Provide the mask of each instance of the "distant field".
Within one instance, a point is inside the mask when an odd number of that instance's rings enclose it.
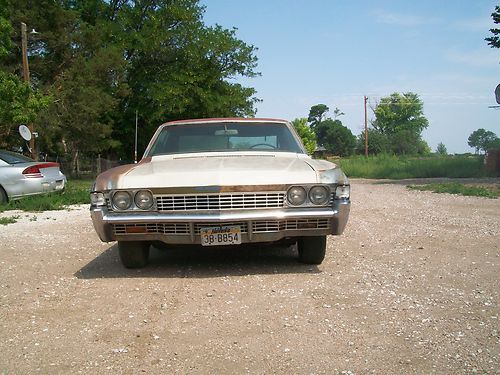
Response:
[[[93,180],[69,180],[64,192],[47,195],[30,196],[19,200],[9,202],[7,205],[0,205],[0,212],[11,210],[19,210],[35,212],[42,211],[57,210],[64,209],[67,205],[89,203],[89,193]]]
[[[380,156],[370,156],[367,158],[363,156],[357,156],[349,158],[343,158],[334,161],[342,167],[346,175],[350,177],[382,179],[432,178],[437,177],[460,178],[467,178],[493,176],[498,176],[498,174],[488,174],[484,169],[482,157],[476,156],[455,156],[433,157],[400,157],[394,156],[382,155]]]

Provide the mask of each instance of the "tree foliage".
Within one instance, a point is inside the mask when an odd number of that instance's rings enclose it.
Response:
[[[436,152],[437,154],[442,155],[446,155],[448,154],[446,146],[441,142],[437,145]]]
[[[423,112],[423,103],[416,93],[409,92],[403,94],[395,93],[381,99],[374,109],[375,119],[372,123],[373,128],[378,132],[386,137],[389,147],[388,151],[395,154],[409,154],[428,153],[430,149],[426,143],[421,139],[421,133],[429,124]]]
[[[294,127],[301,139],[304,146],[309,154],[313,154],[316,149],[317,144],[316,141],[316,135],[307,124],[307,118],[298,118],[294,120],[293,119],[292,123]]]
[[[390,153],[390,147],[388,137],[384,134],[378,130],[373,128],[368,128],[368,153],[371,155]],[[365,132],[363,131],[358,135],[357,140],[357,144],[356,149],[357,153],[361,154],[365,154]]]
[[[20,139],[17,135],[17,127],[21,124],[28,124],[34,121],[37,117],[40,111],[48,107],[51,101],[50,96],[44,96],[38,91],[31,90],[29,85],[23,81],[16,75],[4,70],[0,70],[0,147],[6,148],[10,145],[16,145],[20,143]],[[0,0],[0,59],[7,58],[13,46],[10,36],[13,30],[11,23],[8,19],[9,13],[4,0]]]
[[[169,120],[202,117],[237,116],[253,116],[255,112],[255,90],[237,83],[234,79],[241,76],[255,77],[257,63],[256,48],[238,39],[235,29],[226,29],[220,26],[208,27],[203,22],[204,9],[197,0],[111,0],[75,0],[66,2],[58,1],[0,0],[5,2],[5,14],[11,25],[27,22],[28,29],[35,28],[39,34],[29,36],[29,58],[33,88],[53,99],[52,104],[35,119],[43,147],[56,151],[62,144],[67,152],[113,152],[128,159],[132,158],[135,126],[135,111],[139,112],[139,145],[142,150],[158,125]],[[20,31],[16,28],[10,29],[0,20],[0,54],[6,40],[13,39],[12,47],[0,62],[2,72],[21,75]]]
[[[307,121],[310,123],[312,128],[314,129],[318,124],[322,122],[329,110],[329,107],[324,104],[318,104],[316,105],[315,105],[310,108],[309,115]]]
[[[317,124],[314,130],[319,144],[320,144],[330,153],[341,156],[348,156],[353,154],[356,146],[356,138],[348,128],[344,126],[340,120],[333,120],[329,118]]]
[[[492,34],[492,36],[485,38],[485,39],[491,47],[492,48],[500,48],[500,28],[493,28],[489,30]],[[491,15],[495,24],[499,24],[500,22],[500,6],[496,6],[494,11]]]
[[[490,131],[480,128],[471,133],[468,139],[468,146],[475,148],[476,153],[482,150],[484,153],[490,149],[495,148],[496,143],[498,142],[498,138],[496,134]]]

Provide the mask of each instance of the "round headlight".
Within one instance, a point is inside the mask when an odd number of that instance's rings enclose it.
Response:
[[[294,186],[289,189],[287,195],[288,202],[293,205],[301,205],[305,202],[307,194],[304,188],[299,186]]]
[[[132,201],[131,197],[129,193],[125,191],[117,191],[113,196],[112,200],[114,207],[115,207],[120,210],[126,210],[131,207]]]
[[[323,186],[315,186],[310,189],[309,194],[309,198],[312,203],[316,205],[322,205],[326,204],[329,200],[329,192],[327,188]]]
[[[151,208],[153,205],[154,201],[153,196],[151,192],[147,190],[141,190],[136,193],[134,200],[137,207],[143,210],[147,210]]]

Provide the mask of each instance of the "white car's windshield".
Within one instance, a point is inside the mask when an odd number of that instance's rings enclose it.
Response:
[[[164,127],[152,146],[146,156],[152,156],[168,154],[206,152],[251,151],[290,152],[303,153],[303,151],[286,125],[278,123],[205,123],[203,124],[186,124],[172,125]]]

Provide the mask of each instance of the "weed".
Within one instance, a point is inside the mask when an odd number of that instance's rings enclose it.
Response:
[[[5,225],[3,226],[10,224],[16,223],[19,218],[19,216],[15,215],[17,216],[4,217],[0,218],[0,225]]]
[[[474,196],[492,198],[496,198],[500,197],[500,185],[486,185],[482,186],[472,185],[466,185],[461,183],[453,182],[448,183],[435,183],[424,185],[409,185],[408,188],[415,190],[427,191],[431,191],[437,193],[443,193],[458,194],[466,196]]]
[[[386,155],[379,155],[367,157],[357,156],[336,161],[342,168],[345,173],[350,177],[385,179],[429,178],[436,177],[460,178],[481,177],[488,176],[484,170],[482,158],[477,156],[455,156],[433,157],[401,157]]]

